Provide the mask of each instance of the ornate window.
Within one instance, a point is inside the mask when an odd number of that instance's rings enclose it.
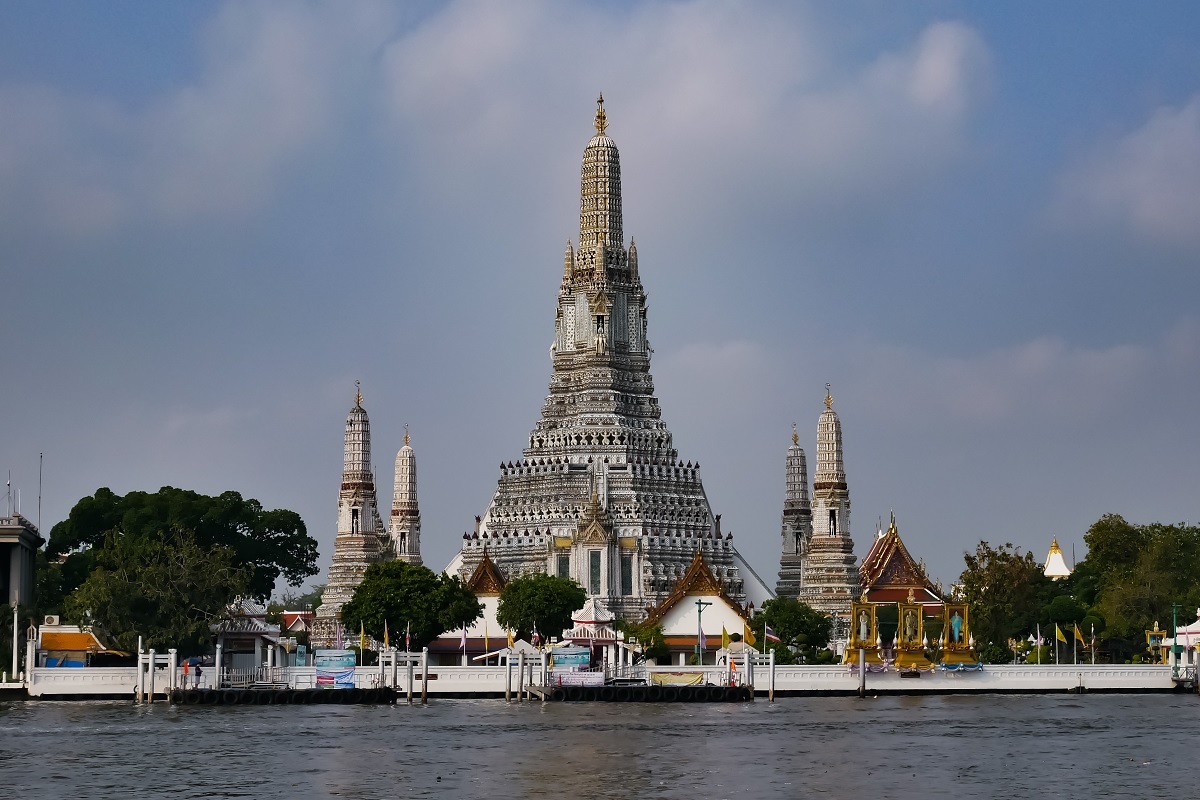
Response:
[[[599,595],[601,591],[601,551],[597,550],[589,550],[589,593],[592,595]]]

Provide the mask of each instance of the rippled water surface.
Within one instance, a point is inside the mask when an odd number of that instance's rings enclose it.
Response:
[[[428,707],[340,706],[135,707],[124,703],[0,702],[0,780],[8,797],[349,798],[418,797],[740,798],[828,796],[841,798],[910,797],[1132,797],[1191,796],[1200,779],[1195,733],[1200,717],[1200,700],[1191,695],[979,696],[790,699],[774,703],[691,705],[579,704],[510,704],[494,700],[433,700]]]

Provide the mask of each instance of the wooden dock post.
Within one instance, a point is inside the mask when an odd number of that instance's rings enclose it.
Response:
[[[429,662],[428,655],[428,647],[424,647],[422,651],[422,678],[421,701],[422,705],[427,705],[428,675]]]
[[[519,652],[518,667],[518,701],[522,703],[525,699],[524,695],[525,677],[525,655],[524,651]]]
[[[505,696],[506,703],[511,703],[512,685],[512,668],[511,649],[505,660],[506,666],[506,673]]]

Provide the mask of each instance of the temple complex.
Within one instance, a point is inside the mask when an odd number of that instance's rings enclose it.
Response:
[[[743,560],[712,511],[702,485],[698,463],[682,461],[662,417],[650,371],[651,348],[647,339],[647,307],[635,243],[624,244],[620,162],[616,144],[607,134],[607,117],[600,97],[594,118],[595,134],[587,143],[582,158],[578,248],[567,242],[557,303],[549,394],[520,458],[502,463],[496,493],[446,571],[468,579],[486,551],[506,580],[525,574],[548,573],[575,579],[618,618],[640,619],[665,599],[701,551],[715,579],[734,602],[762,604],[772,593]]]
[[[337,623],[343,605],[351,599],[368,566],[392,556],[392,547],[377,509],[374,477],[371,465],[371,441],[369,420],[356,381],[356,394],[354,404],[347,417],[344,438],[344,463],[338,505],[338,519],[333,558],[321,605],[318,609],[310,639],[314,647],[333,647],[337,638]]]

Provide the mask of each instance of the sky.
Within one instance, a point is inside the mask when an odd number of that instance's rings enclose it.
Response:
[[[578,241],[579,165],[600,91],[622,160],[625,233],[637,239],[658,397],[682,461],[699,461],[707,495],[742,554],[771,586],[778,570],[785,455],[794,422],[812,468],[827,382],[843,425],[853,538],[860,556],[891,512],[910,551],[948,585],[978,542],[1012,543],[1044,559],[1052,537],[1079,560],[1087,526],[1108,512],[1138,523],[1200,521],[1200,4],[1191,3],[725,2],[168,3],[11,1],[0,8],[0,466],[21,494],[21,513],[37,521],[39,454],[44,454],[40,519],[45,533],[84,495],[175,486],[212,494],[228,490],[300,513],[321,548],[321,582],[332,555],[344,425],[358,379],[372,426],[379,498],[390,506],[394,458],[408,424],[417,458],[424,562],[442,569],[495,490],[501,462],[518,459],[547,392],[556,300],[566,240]]]

